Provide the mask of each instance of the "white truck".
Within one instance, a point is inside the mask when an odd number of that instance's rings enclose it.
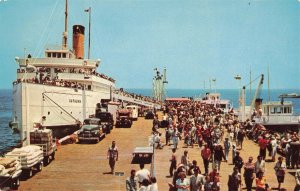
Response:
[[[139,114],[138,109],[139,107],[135,105],[127,105],[126,108],[127,109],[131,111],[131,114],[132,120],[137,120],[138,118],[138,112]]]

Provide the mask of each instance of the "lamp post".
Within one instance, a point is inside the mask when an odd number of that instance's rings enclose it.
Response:
[[[212,80],[213,82],[215,92],[216,94],[216,78],[213,78]]]
[[[239,81],[238,86],[238,111],[240,108],[240,95],[241,81],[241,76],[237,74],[234,78],[238,81]]]
[[[90,39],[91,25],[91,7],[87,8],[89,9],[84,10],[84,11],[89,13],[89,31],[88,46],[88,59],[90,59]]]

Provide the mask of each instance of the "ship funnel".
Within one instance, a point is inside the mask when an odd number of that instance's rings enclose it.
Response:
[[[83,59],[84,57],[84,30],[85,30],[84,26],[78,25],[74,25],[73,28],[73,49],[75,53],[76,58],[79,59]]]

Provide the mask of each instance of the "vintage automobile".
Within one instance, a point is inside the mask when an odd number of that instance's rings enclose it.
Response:
[[[102,112],[97,112],[96,114],[96,118],[100,119],[100,123],[103,129],[105,129],[106,134],[110,133],[113,128],[114,123],[113,116],[110,112],[106,112],[100,111]]]
[[[116,127],[131,127],[132,123],[131,111],[127,109],[121,109],[117,111]]]
[[[151,110],[147,110],[145,115],[145,119],[154,119],[154,112]]]
[[[102,128],[100,121],[100,119],[94,118],[89,118],[91,119],[86,119],[84,120],[84,124],[82,127],[78,132],[78,137],[79,143],[84,142],[94,142],[98,143],[99,141],[105,137],[105,129]]]

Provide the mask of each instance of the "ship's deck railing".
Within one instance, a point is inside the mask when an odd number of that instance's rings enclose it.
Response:
[[[87,75],[96,76],[110,81],[114,83],[115,83],[115,80],[112,78],[105,75],[101,73],[99,73],[94,70],[74,69],[76,68],[70,69],[70,72],[66,72],[66,69],[64,68],[53,68],[55,69],[54,73],[60,74],[58,73],[74,74],[83,74]],[[29,74],[31,79],[34,74],[34,78],[35,77],[37,73],[48,73],[50,72],[50,68],[41,67],[36,69],[38,70],[33,72],[28,72],[26,73],[25,70],[26,69],[17,69],[18,79],[25,77],[25,72],[26,74],[28,76]]]
[[[265,123],[277,124],[286,123],[300,123],[300,116],[294,115],[271,115],[269,116],[263,116],[259,118],[255,118],[255,120],[260,122],[264,124]]]

